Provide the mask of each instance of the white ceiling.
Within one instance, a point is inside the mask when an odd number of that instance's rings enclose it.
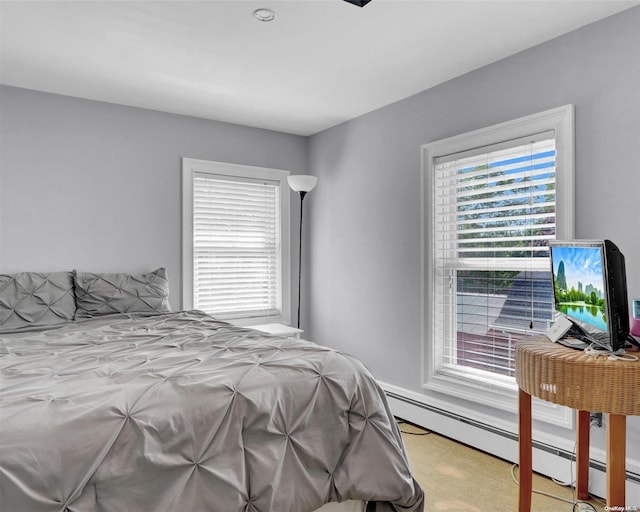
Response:
[[[83,1],[0,1],[0,81],[4,84],[305,135],[313,134],[570,31],[636,5],[639,1],[555,0],[470,0],[374,0],[363,8],[339,0]],[[276,11],[276,20],[269,23],[257,21],[251,13],[261,6]]]

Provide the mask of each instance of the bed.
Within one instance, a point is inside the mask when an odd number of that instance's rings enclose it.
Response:
[[[199,311],[169,312],[166,273],[160,269],[150,274],[26,273],[0,276],[0,503],[3,511],[166,511],[197,512],[202,511],[311,512],[328,503],[348,503],[351,511],[364,502],[368,510],[422,512],[424,493],[412,476],[399,432],[383,393],[368,370],[355,358],[311,342],[269,335],[219,321]]]

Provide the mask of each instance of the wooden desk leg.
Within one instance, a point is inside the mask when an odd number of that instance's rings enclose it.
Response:
[[[607,507],[619,507],[622,511],[625,506],[625,489],[626,469],[625,465],[626,433],[626,416],[613,414],[608,414],[607,437]]]
[[[576,481],[577,499],[587,501],[589,498],[588,486],[589,474],[589,455],[590,433],[590,412],[577,410],[577,439],[576,462]]]
[[[519,512],[530,512],[531,508],[532,478],[532,423],[531,400],[531,396],[520,388],[519,393],[519,508]]]

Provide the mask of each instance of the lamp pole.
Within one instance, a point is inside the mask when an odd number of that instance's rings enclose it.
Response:
[[[297,328],[301,327],[300,326],[301,296],[301,274],[302,252],[302,245],[303,223],[303,201],[307,191],[300,191],[298,192],[300,199],[300,208],[299,243],[299,258],[298,281],[298,299],[297,322]]]
[[[299,251],[298,282],[298,295],[297,328],[300,328],[301,298],[301,279],[302,257],[303,218],[303,202],[306,194],[314,188],[317,182],[317,177],[306,175],[292,175],[287,178],[289,185],[293,191],[297,192],[300,198],[300,214],[299,237]]]

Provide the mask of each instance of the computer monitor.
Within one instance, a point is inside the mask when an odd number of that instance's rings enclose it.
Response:
[[[616,351],[624,347],[629,338],[629,319],[625,262],[623,255],[613,242],[606,240],[577,240],[573,241],[549,241],[555,308],[569,319],[592,341],[611,351]]]

